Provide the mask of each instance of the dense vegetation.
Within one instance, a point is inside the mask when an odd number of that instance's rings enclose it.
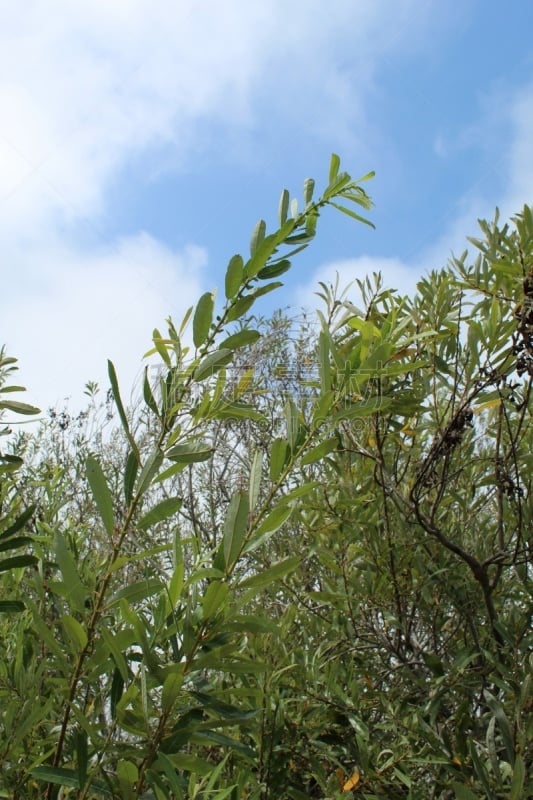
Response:
[[[514,800],[531,795],[531,612],[533,296],[533,216],[528,206],[508,225],[482,223],[473,263],[466,254],[419,281],[416,297],[406,298],[383,288],[378,275],[360,280],[361,309],[334,286],[321,285],[320,325],[275,314],[269,321],[249,315],[257,297],[279,288],[292,256],[312,241],[321,210],[332,205],[361,220],[354,207],[370,208],[370,199],[333,156],[327,189],[315,202],[313,181],[305,182],[303,212],[282,192],[278,230],[267,235],[263,221],[253,230],[250,258],[232,257],[225,275],[225,302],[206,292],[178,327],[169,319],[167,334],[154,330],[153,349],[161,367],[146,372],[138,404],[124,408],[114,365],[109,365],[111,392],[102,402],[96,386],[88,385],[88,410],[74,417],[66,409],[52,411],[37,432],[10,434],[8,421],[37,410],[13,400],[15,360],[2,354],[0,408],[5,424],[0,459],[0,797],[24,800],[63,798],[248,798],[260,800],[320,798]]]

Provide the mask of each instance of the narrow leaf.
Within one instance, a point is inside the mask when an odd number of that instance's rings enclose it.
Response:
[[[33,555],[18,555],[0,561],[0,572],[2,572],[28,566],[32,566],[38,563],[38,558]]]
[[[337,177],[340,165],[340,159],[338,155],[333,153],[330,160],[329,175],[329,184],[331,184]]]
[[[156,578],[152,578],[134,583],[119,590],[111,599],[108,605],[111,607],[117,604],[123,599],[129,603],[142,601],[149,597],[161,592],[164,586],[160,580]]]
[[[261,450],[257,449],[254,454],[250,472],[249,493],[249,504],[251,511],[255,506],[259,498],[261,483],[262,472],[263,454]]]
[[[166,457],[171,460],[180,463],[193,463],[208,460],[212,454],[212,448],[206,443],[199,441],[191,441],[175,445],[166,453]]]
[[[60,532],[57,532],[55,536],[54,548],[57,561],[59,566],[72,608],[81,613],[85,612],[85,603],[87,591],[80,578],[74,558],[66,543],[64,538]]]
[[[249,507],[248,492],[237,492],[232,496],[228,510],[224,526],[223,543],[223,550],[226,569],[228,571],[237,559],[240,553],[247,530],[248,525]]]
[[[0,600],[0,613],[17,613],[21,612],[25,610],[25,605],[22,601],[8,600]]]
[[[300,557],[294,556],[277,563],[262,572],[247,578],[239,584],[239,588],[244,589],[248,589],[252,588],[257,589],[263,588],[274,583],[297,569],[300,563]]]
[[[26,523],[32,518],[34,513],[36,509],[36,505],[31,505],[4,531],[0,535],[0,539],[6,539],[16,533],[23,528]]]
[[[275,482],[280,476],[284,466],[288,452],[288,446],[286,440],[282,438],[277,438],[272,442],[270,456],[270,478],[272,482]]]
[[[227,299],[232,299],[238,292],[241,287],[243,279],[243,260],[241,255],[234,255],[230,260],[227,269],[225,279],[225,293]]]
[[[228,595],[229,588],[227,583],[219,580],[215,580],[210,583],[206,591],[202,600],[203,615],[203,619],[206,620],[212,617],[224,604]]]
[[[262,280],[267,280],[279,277],[290,269],[291,263],[289,259],[284,259],[276,263],[270,264],[264,267],[258,272],[257,277]]]
[[[0,409],[4,409],[8,410],[24,415],[34,415],[40,413],[40,409],[29,404],[17,401],[6,400],[2,400],[0,403]]]
[[[335,436],[328,439],[316,446],[306,453],[301,462],[302,466],[310,464],[320,460],[330,453],[337,447],[339,442],[338,437]]]
[[[194,373],[194,378],[198,383],[214,375],[223,367],[230,363],[233,358],[233,353],[231,349],[223,348],[208,354],[200,363],[197,367]]]
[[[143,393],[144,399],[146,404],[155,415],[160,419],[160,414],[152,390],[148,376],[148,367],[146,367],[144,372],[143,385]]]
[[[278,211],[279,219],[279,223],[281,227],[286,221],[288,217],[289,206],[290,202],[290,197],[289,192],[285,189],[283,189],[280,198]]]
[[[235,402],[226,405],[218,409],[214,415],[215,418],[220,419],[236,419],[240,418],[245,419],[250,419],[259,422],[265,421],[265,416],[251,405],[244,403]]]
[[[256,224],[253,230],[250,243],[250,253],[253,258],[258,248],[262,242],[265,237],[266,229],[266,224],[264,220],[259,220]]]
[[[167,518],[174,515],[181,507],[182,503],[182,499],[177,497],[171,497],[163,500],[141,518],[137,524],[137,527],[142,530],[145,530]]]
[[[193,339],[195,347],[199,348],[206,340],[213,320],[214,302],[214,297],[212,292],[206,292],[200,298],[196,307],[193,319]]]
[[[233,350],[253,344],[260,338],[260,333],[256,330],[244,329],[230,336],[221,343],[220,348],[227,348]]]
[[[311,178],[307,178],[304,182],[303,194],[304,198],[304,203],[307,205],[312,202],[313,193],[315,185],[315,181]]]
[[[331,202],[331,205],[343,213],[362,223],[367,225],[375,230],[375,225],[369,220],[363,217],[352,210],[335,202]]]
[[[136,479],[139,465],[137,458],[134,452],[130,450],[127,457],[124,472],[124,493],[126,504],[129,505],[132,499]]]
[[[108,372],[113,396],[122,425],[130,444],[131,448],[136,455],[140,462],[140,457],[137,446],[129,429],[129,425],[120,394],[117,376],[113,363],[108,359]]]
[[[112,537],[115,525],[114,520],[113,501],[103,472],[99,463],[93,456],[88,456],[86,463],[86,472],[95,502],[107,532]]]
[[[245,295],[236,300],[236,302],[232,305],[227,314],[226,318],[228,322],[234,321],[240,318],[247,313],[254,303],[255,299],[254,295]]]
[[[163,684],[161,699],[161,704],[163,712],[168,713],[172,708],[180,692],[183,681],[183,671],[172,671],[166,678]]]
[[[76,654],[85,648],[87,641],[87,636],[86,632],[79,622],[73,617],[67,614],[61,617],[61,623],[68,637],[71,641],[74,647],[74,651]]]

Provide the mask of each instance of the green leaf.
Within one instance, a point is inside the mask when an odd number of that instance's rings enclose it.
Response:
[[[292,451],[295,447],[298,436],[299,428],[299,415],[298,410],[295,404],[292,400],[287,400],[284,407],[284,411],[286,423],[287,441]]]
[[[248,492],[237,492],[233,494],[230,502],[225,520],[223,538],[223,550],[226,569],[228,572],[238,558],[241,551],[248,526],[249,506]]]
[[[34,415],[40,413],[40,409],[29,404],[17,401],[5,400],[0,400],[0,409],[4,409],[12,411],[22,415]]]
[[[85,613],[85,602],[87,595],[87,591],[80,578],[74,558],[66,543],[62,534],[58,531],[55,536],[54,548],[57,561],[59,566],[72,608],[81,613]]]
[[[32,566],[38,563],[39,559],[33,555],[18,555],[0,561],[0,572],[2,572],[23,567]]]
[[[225,289],[226,299],[233,299],[241,287],[243,280],[243,257],[237,254],[230,259],[227,269],[225,279]]]
[[[144,373],[143,384],[143,396],[146,404],[155,415],[159,418],[161,418],[152,390],[148,376],[148,367],[145,367]]]
[[[261,484],[262,472],[263,454],[261,450],[257,449],[254,454],[250,472],[249,493],[249,506],[252,511],[255,506],[259,498]]]
[[[264,220],[259,220],[256,224],[253,230],[250,242],[250,253],[253,258],[258,248],[264,240],[266,231],[266,224]]]
[[[233,358],[233,351],[226,348],[217,350],[207,355],[196,368],[194,374],[194,379],[199,382],[216,374],[217,371],[231,362]]]
[[[289,211],[290,197],[289,192],[284,188],[281,193],[278,210],[279,224],[282,227],[287,220]]]
[[[117,637],[114,632],[110,631],[103,627],[101,630],[101,635],[107,649],[111,655],[115,664],[115,665],[119,672],[122,680],[122,686],[129,680],[129,674],[126,659],[120,647],[117,642]]]
[[[245,553],[251,552],[266,542],[287,520],[293,512],[293,508],[284,504],[280,504],[274,508],[262,522],[253,536],[243,549]]]
[[[142,496],[152,483],[152,482],[162,463],[164,458],[163,452],[157,447],[156,447],[147,459],[142,469],[137,482],[136,493],[139,497]]]
[[[4,541],[0,541],[0,552],[17,549],[24,546],[29,544],[33,541],[31,537],[25,536],[21,536],[19,537],[11,537]]]
[[[278,236],[274,234],[265,237],[261,243],[257,248],[254,254],[246,264],[244,268],[244,276],[247,281],[256,277],[259,272],[264,268],[271,257],[275,254],[280,243]],[[256,292],[253,294],[257,296]]]
[[[117,763],[117,776],[120,786],[122,800],[135,800],[138,796],[137,792],[133,788],[138,779],[138,770],[136,766],[133,762],[122,759]]]
[[[257,277],[262,280],[267,280],[276,278],[285,273],[291,268],[291,261],[287,259],[284,259],[279,262],[268,265],[264,267],[257,273]]]
[[[248,720],[257,714],[257,709],[247,709],[221,701],[215,696],[206,692],[195,691],[191,691],[191,695],[197,699],[203,708],[213,712],[221,719],[228,720],[234,723],[242,721]]]
[[[126,504],[130,504],[133,496],[134,488],[137,476],[139,464],[137,457],[134,452],[130,450],[127,457],[124,472],[124,493]]]
[[[116,592],[109,602],[108,607],[115,606],[123,599],[130,603],[142,601],[149,597],[162,592],[164,586],[160,580],[156,578],[151,578],[145,580],[139,581],[123,588]]]
[[[183,463],[187,464],[209,460],[213,452],[212,447],[205,442],[197,441],[191,441],[175,445],[166,453],[166,457],[171,460],[179,463]]]
[[[304,466],[320,460],[337,448],[339,444],[339,440],[337,436],[334,436],[320,443],[305,454],[301,461],[301,465]]]
[[[463,784],[460,784],[454,781],[453,787],[455,794],[457,800],[481,800],[480,795],[475,794]]]
[[[202,599],[203,619],[206,620],[212,617],[225,603],[228,597],[229,587],[227,583],[219,580],[214,580],[209,585]]]
[[[166,340],[162,336],[158,329],[153,329],[153,341],[155,350],[160,356],[165,365],[170,369],[171,367],[171,359],[169,353],[165,344]],[[150,355],[155,351],[150,351],[145,356]],[[190,314],[191,309],[189,309],[188,314]]]
[[[233,350],[253,344],[260,338],[260,333],[256,330],[244,329],[230,336],[221,343],[220,348],[227,348]]]
[[[150,770],[152,780],[157,777],[155,774],[155,769],[162,770],[168,780],[172,794],[168,794],[165,786],[164,797],[171,798],[183,798],[183,787],[180,782],[180,777],[175,766],[174,766],[169,757],[162,752],[159,752],[157,760],[152,771]],[[155,782],[161,788],[163,788],[157,779]],[[162,796],[156,793],[158,799]]]
[[[29,770],[31,775],[41,781],[69,788],[80,789],[79,775],[78,771],[64,768],[45,766],[39,766]],[[114,793],[107,785],[100,781],[92,781],[91,786],[94,792],[108,796],[113,797]]]
[[[312,199],[315,185],[315,181],[311,178],[307,178],[304,182],[303,195],[304,199],[304,203],[307,205],[312,202]]]
[[[5,530],[0,535],[0,539],[6,539],[21,530],[29,520],[31,520],[36,509],[36,505],[31,505]]]
[[[170,712],[180,692],[184,677],[182,668],[180,666],[179,670],[171,672],[165,679],[162,689],[161,702],[162,710],[166,713]]]
[[[274,583],[297,569],[300,563],[300,557],[293,556],[275,564],[262,572],[256,574],[241,581],[239,585],[239,589],[261,589]]]
[[[392,401],[390,397],[375,397],[368,400],[347,404],[342,410],[331,415],[330,419],[332,423],[342,420],[366,417],[374,413],[382,412],[390,406]]]
[[[141,518],[137,524],[138,529],[145,530],[167,518],[174,515],[182,507],[182,499],[177,497],[170,497],[161,501]]]
[[[110,537],[113,535],[115,526],[114,519],[113,501],[103,472],[99,463],[93,456],[88,456],[86,463],[86,472],[93,496],[106,530]]]
[[[67,614],[66,614],[61,617],[60,621],[68,637],[71,641],[74,647],[74,653],[77,654],[85,648],[87,644],[87,633],[78,621],[73,617]]]
[[[276,281],[268,284],[264,286],[258,288],[253,291],[253,295],[256,299],[269,293],[283,286],[283,282]]]
[[[282,502],[270,512],[259,526],[256,532],[257,536],[260,536],[265,533],[269,533],[278,530],[291,515],[293,507],[284,503],[286,502]]]
[[[138,449],[130,430],[129,425],[120,394],[117,376],[113,363],[108,359],[108,373],[111,385],[112,392],[116,407],[124,430],[131,448],[137,457],[137,458],[140,463],[140,457]]]
[[[509,721],[501,705],[495,697],[489,692],[485,690],[484,694],[486,701],[496,717],[505,747],[508,761],[512,766],[514,764],[515,756],[514,739]]]
[[[25,605],[22,601],[10,600],[0,600],[0,613],[17,613],[21,612],[25,610]]]
[[[363,217],[352,210],[344,206],[342,206],[334,202],[331,202],[330,205],[334,207],[338,210],[345,214],[362,223],[367,225],[373,229],[375,229],[375,225],[369,220]]]
[[[338,155],[333,153],[330,160],[329,175],[329,184],[332,184],[337,177],[340,165],[340,159]]]
[[[290,503],[294,500],[304,496],[320,485],[318,481],[311,481],[300,485],[291,490],[279,500],[281,504],[286,505]]]
[[[246,295],[237,299],[235,303],[230,308],[226,316],[227,321],[231,322],[241,318],[245,314],[246,314],[255,302],[255,295]]]
[[[286,440],[283,438],[277,438],[272,442],[270,456],[270,478],[272,482],[277,481],[280,476],[285,465],[289,450]]]
[[[41,766],[30,769],[30,774],[34,777],[41,781],[51,783],[70,788],[80,788],[79,781],[79,776],[78,772],[73,770],[62,768],[46,766]]]
[[[236,402],[228,404],[217,409],[213,416],[218,419],[250,419],[259,422],[264,422],[266,419],[264,415],[249,404]]]
[[[88,754],[87,741],[87,735],[85,731],[79,730],[75,732],[74,739],[75,747],[77,755],[78,767],[78,772],[80,787],[84,787],[87,779]]]
[[[200,298],[196,307],[193,319],[193,341],[196,348],[198,348],[206,342],[213,319],[214,303],[214,296],[212,292],[206,292]]]
[[[521,754],[517,754],[515,759],[511,787],[509,796],[509,800],[520,800],[523,796],[522,791],[526,776],[526,772],[523,758]]]

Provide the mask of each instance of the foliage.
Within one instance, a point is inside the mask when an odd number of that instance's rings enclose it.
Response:
[[[378,275],[358,283],[364,304],[361,312],[334,286],[320,286],[324,308],[316,336],[306,317],[292,342],[282,313],[267,321],[248,316],[257,297],[277,289],[293,255],[311,242],[321,209],[350,202],[368,209],[369,198],[332,157],[328,186],[319,200],[313,201],[313,181],[305,181],[303,212],[282,192],[278,231],[268,235],[263,221],[253,231],[249,259],[231,257],[225,276],[225,302],[206,292],[177,328],[170,319],[166,336],[155,329],[152,348],[162,367],[145,375],[140,404],[129,410],[123,406],[114,365],[109,370],[114,411],[89,387],[89,410],[76,418],[55,411],[38,433],[10,438],[12,452],[2,452],[0,542],[4,551],[0,624],[0,797],[33,798],[323,798],[521,798],[531,791],[530,589],[532,512],[530,391],[533,368],[533,219],[527,206],[511,227],[484,223],[473,266],[465,255],[422,280],[412,300],[383,289]],[[349,205],[340,209],[360,219]]]

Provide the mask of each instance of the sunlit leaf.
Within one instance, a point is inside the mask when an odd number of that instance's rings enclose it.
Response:
[[[234,255],[229,262],[225,278],[225,292],[227,300],[235,297],[241,286],[243,279],[243,260],[241,255]]]
[[[212,292],[206,292],[201,297],[197,304],[193,319],[193,339],[195,347],[199,348],[206,341],[213,320],[214,302],[214,297]]]

